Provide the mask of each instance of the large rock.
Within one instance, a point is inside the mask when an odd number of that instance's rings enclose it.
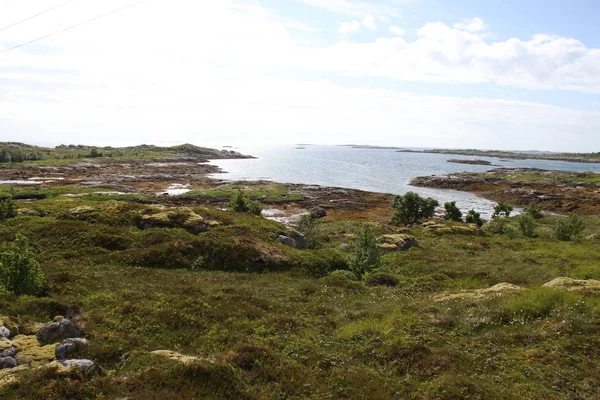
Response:
[[[157,350],[150,353],[161,356],[162,356],[181,363],[186,364],[192,363],[200,361],[210,361],[205,359],[192,356],[183,355],[183,354],[168,350]]]
[[[47,365],[48,369],[54,367],[67,372],[76,371],[88,376],[99,375],[104,375],[104,372],[100,366],[95,362],[91,360],[83,359],[73,359],[69,360],[61,360],[55,361]]]
[[[308,242],[305,236],[299,232],[292,230],[290,236],[279,235],[276,240],[277,242],[296,249],[307,249],[308,245]]]
[[[206,221],[204,218],[189,207],[170,208],[163,206],[155,206],[150,209],[143,212],[147,214],[141,216],[140,226],[142,229],[159,228],[171,228],[178,227],[183,228],[192,233],[198,233],[208,231],[214,227],[221,224],[217,221]]]
[[[384,252],[401,251],[406,251],[414,247],[419,248],[420,246],[417,240],[412,236],[404,234],[387,234],[389,235],[384,235],[378,238],[379,246]]]
[[[290,237],[283,235],[279,235],[276,240],[277,242],[289,247],[296,248],[297,245],[295,240]]]
[[[9,357],[15,357],[18,351],[15,347],[11,345],[11,347],[2,351],[0,351],[0,358]]]
[[[0,358],[0,369],[6,369],[13,368],[17,367],[17,361],[12,357],[4,357]]]
[[[600,280],[578,280],[566,277],[560,277],[554,279],[551,281],[544,284],[543,287],[548,288],[559,289],[574,292],[590,294],[600,294]]]
[[[90,344],[87,340],[83,338],[71,338],[63,340],[56,348],[55,351],[55,356],[57,360],[64,360],[86,348]]]
[[[322,218],[326,216],[327,215],[327,211],[324,208],[320,207],[315,207],[311,209],[310,212],[311,217],[316,218]]]
[[[37,335],[38,341],[43,344],[49,344],[69,338],[78,338],[81,334],[80,329],[67,319],[63,318],[56,321],[51,322],[43,326],[39,331]]]
[[[0,326],[0,338],[9,338],[11,334],[10,330],[7,328],[3,326]]]

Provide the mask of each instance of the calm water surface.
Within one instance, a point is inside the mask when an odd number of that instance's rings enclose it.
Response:
[[[448,190],[412,187],[407,183],[415,177],[467,171],[482,172],[499,167],[523,167],[560,170],[600,172],[600,164],[588,164],[541,160],[501,160],[494,158],[436,154],[410,153],[401,153],[394,150],[360,149],[337,146],[301,146],[305,149],[298,149],[294,146],[278,146],[276,147],[243,147],[234,149],[258,158],[249,160],[216,160],[211,162],[223,169],[225,173],[212,175],[217,179],[234,180],[257,180],[262,179],[285,183],[312,184],[357,189],[383,193],[402,194],[412,190],[424,196],[433,197],[442,203],[448,201],[456,201],[458,206],[463,210],[474,208],[488,218],[494,203],[469,193]],[[448,159],[481,159],[489,161],[496,166],[484,166],[448,163]]]

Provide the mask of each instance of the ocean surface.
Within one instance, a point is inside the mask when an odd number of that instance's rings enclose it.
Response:
[[[398,152],[392,149],[369,149],[338,146],[325,146],[303,145],[302,146],[246,147],[235,147],[234,150],[257,157],[256,159],[232,160],[215,160],[210,162],[226,172],[212,175],[215,179],[232,180],[267,180],[284,183],[310,184],[357,189],[381,193],[402,194],[412,191],[424,196],[436,198],[441,204],[447,201],[456,201],[458,206],[464,211],[472,208],[482,213],[482,217],[490,217],[494,203],[469,193],[451,190],[411,187],[408,182],[415,177],[467,171],[481,172],[500,167],[523,167],[556,170],[600,172],[600,164],[575,163],[544,160],[503,160],[495,158],[440,154],[408,153]],[[491,162],[495,166],[485,166],[449,163],[448,159],[483,159]]]

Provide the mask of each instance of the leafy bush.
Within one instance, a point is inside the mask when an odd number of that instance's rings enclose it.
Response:
[[[352,245],[353,253],[351,256],[349,264],[351,270],[358,278],[362,278],[366,273],[372,271],[380,266],[380,258],[381,254],[380,249],[377,243],[377,239],[372,229],[369,225],[365,224],[362,230],[357,235]]]
[[[483,226],[484,222],[481,218],[481,215],[474,210],[473,209],[468,211],[465,218],[465,222],[471,224],[475,224],[480,227]]]
[[[530,203],[524,210],[525,214],[526,214],[535,219],[540,219],[544,216],[539,207],[536,203]]]
[[[240,213],[243,213],[256,215],[260,215],[262,211],[262,205],[259,201],[251,200],[247,197],[244,191],[238,188],[238,191],[233,194],[230,200],[228,205],[230,210]]]
[[[462,214],[461,212],[456,205],[455,201],[451,202],[447,202],[444,204],[445,210],[445,219],[447,220],[458,221],[462,221]]]
[[[573,214],[566,218],[559,221],[556,227],[555,232],[555,238],[562,241],[569,241],[574,239],[578,237],[583,231],[585,227],[581,218],[577,215]]]
[[[393,287],[397,286],[399,282],[399,278],[397,276],[385,273],[378,273],[368,277],[365,282],[365,285],[370,286],[386,286]]]
[[[492,216],[492,218],[506,217],[509,217],[512,211],[513,211],[513,207],[510,205],[506,203],[501,202],[494,207],[494,212]]]
[[[0,284],[5,287],[8,291],[18,295],[23,294],[36,295],[40,294],[43,288],[44,276],[39,264],[35,259],[31,250],[30,250],[27,238],[21,234],[17,234],[16,239],[5,247],[0,255]]]
[[[531,237],[535,236],[536,232],[536,225],[534,217],[529,214],[525,213],[518,216],[517,219],[519,229],[524,236]]]
[[[0,201],[0,221],[15,217],[16,215],[16,209],[13,202],[12,197],[9,197],[5,199]]]
[[[321,229],[320,222],[310,214],[302,215],[298,225],[298,230],[305,236],[307,240],[308,248],[314,249],[318,246],[321,240]]]
[[[437,201],[431,198],[422,198],[417,194],[413,192],[408,192],[404,195],[399,195],[395,197],[392,206],[397,210],[392,219],[392,222],[407,226],[411,226],[434,216],[435,208],[440,205]]]

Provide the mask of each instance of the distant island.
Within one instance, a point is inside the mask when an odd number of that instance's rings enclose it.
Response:
[[[491,166],[492,164],[491,162],[483,160],[475,159],[477,160],[459,159],[451,159],[447,161],[448,163],[467,164],[472,165],[476,165]]]
[[[535,151],[522,152],[514,151],[487,150],[467,149],[444,149],[418,150],[413,150],[401,149],[397,152],[437,154],[462,155],[467,156],[490,157],[508,159],[534,159],[586,163],[600,163],[600,152],[590,153],[551,153]]]

